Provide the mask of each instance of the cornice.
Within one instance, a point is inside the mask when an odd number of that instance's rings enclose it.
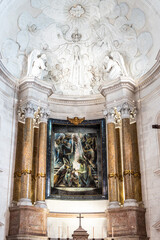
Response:
[[[66,96],[54,95],[54,94],[49,98],[49,102],[50,104],[65,105],[69,106],[78,105],[78,106],[93,105],[104,104],[105,102],[105,101],[104,97],[99,94],[91,96],[85,96],[77,98],[78,97],[73,97],[69,96],[71,97]]]
[[[122,88],[127,88],[129,90],[134,93],[135,91],[135,83],[132,79],[125,77],[126,78],[122,77],[124,78],[120,78],[114,81],[112,81],[108,83],[101,85],[100,84],[99,90],[104,97],[109,93],[111,93],[117,90],[124,89]]]
[[[138,91],[138,89],[143,89],[149,85],[153,82],[159,77],[160,77],[160,49],[159,51],[156,58],[156,62],[150,70],[138,80],[138,84],[136,88],[136,91]]]
[[[12,76],[7,69],[6,69],[0,59],[0,79],[8,86],[13,89],[18,88],[18,79]]]
[[[52,95],[55,90],[55,89],[54,85],[52,85],[43,81],[40,80],[36,78],[30,77],[27,77],[23,78],[20,82],[19,86],[19,90],[22,91],[28,88],[34,88],[38,90],[39,91],[47,93],[48,97]]]

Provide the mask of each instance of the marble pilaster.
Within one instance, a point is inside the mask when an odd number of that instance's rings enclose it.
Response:
[[[45,190],[46,172],[46,159],[47,141],[47,120],[49,113],[44,109],[40,109],[39,120],[39,151],[37,175],[37,196],[36,207],[46,208],[45,199]]]
[[[141,175],[140,171],[139,156],[138,148],[137,131],[137,126],[136,122],[135,122],[130,125],[131,129],[132,143],[133,154],[134,164],[134,186],[135,198],[137,201],[138,202],[142,202],[142,198],[141,183]]]
[[[130,122],[130,118],[131,108],[128,103],[124,103],[122,106],[121,110],[122,126],[122,136],[123,152],[123,156],[124,176],[124,181],[125,195],[125,199],[124,206],[137,206],[137,203],[135,199],[134,186],[134,163],[132,145],[131,131]]]
[[[38,161],[38,157],[39,141],[39,128],[35,127],[34,130],[34,138],[33,153],[32,171],[32,188],[31,195],[32,203],[36,202],[37,190],[37,175]]]
[[[120,127],[117,127],[116,130],[116,134],[117,150],[117,156],[118,172],[118,200],[123,206],[124,200],[124,195],[123,180],[123,168],[122,164],[121,151],[121,146],[120,131],[121,131]]]
[[[25,118],[24,132],[23,141],[22,160],[21,180],[21,194],[20,198],[19,205],[32,205],[31,200],[31,194],[32,176],[31,178],[32,171],[32,167],[33,147],[33,121],[35,109],[33,105],[31,103],[27,103],[25,107],[24,106]]]
[[[17,137],[16,154],[15,166],[14,177],[14,181],[13,198],[13,204],[18,202],[20,198],[21,186],[21,178],[22,162],[22,150],[23,146],[22,143],[24,132],[24,124],[22,122],[18,122],[18,130]]]
[[[117,146],[116,139],[115,120],[115,115],[113,107],[112,109],[109,109],[106,113],[105,111],[107,122],[108,148],[108,173],[109,191],[109,208],[112,208],[119,207],[118,196],[118,182],[117,163]]]

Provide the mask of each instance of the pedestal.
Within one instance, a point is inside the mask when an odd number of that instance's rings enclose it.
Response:
[[[11,207],[10,210],[10,217],[9,236],[6,238],[12,240],[18,239],[21,240],[26,240],[26,239],[30,240],[35,239],[39,240],[44,239],[48,239],[47,234],[47,213],[48,213],[46,209],[37,208],[33,206],[21,206],[17,207]]]
[[[122,240],[147,240],[146,228],[145,223],[145,209],[137,207],[124,207],[122,208],[108,209],[107,216],[107,220],[108,237],[107,239]]]
[[[85,230],[80,226],[77,230],[76,229],[72,235],[73,239],[74,240],[83,240],[81,239],[85,240],[88,240],[88,237],[89,235],[86,230]]]

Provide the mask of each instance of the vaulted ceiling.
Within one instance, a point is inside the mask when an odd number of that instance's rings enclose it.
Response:
[[[98,94],[100,85],[120,77],[127,77],[136,81],[151,69],[156,62],[156,57],[159,50],[160,26],[160,4],[159,0],[128,0],[124,1],[110,0],[35,0],[28,1],[11,0],[2,0],[0,3],[0,19],[1,25],[0,43],[1,61],[7,70],[20,82],[25,75],[39,77],[42,81],[51,82],[55,85],[57,95],[81,96]],[[40,64],[44,63],[44,67]]]

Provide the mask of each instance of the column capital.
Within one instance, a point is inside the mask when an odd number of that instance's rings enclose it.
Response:
[[[113,108],[111,108],[106,110],[102,113],[106,116],[107,121],[107,125],[109,123],[115,123],[115,109]]]
[[[124,119],[125,118],[129,118],[130,120],[130,118],[133,114],[135,107],[131,106],[128,102],[124,102],[126,103],[123,103],[120,107],[121,118]]]
[[[50,113],[48,109],[42,108],[40,108],[39,113],[39,123],[43,122],[46,123],[47,123],[48,117]]]
[[[27,118],[34,118],[34,114],[37,109],[37,106],[35,105],[31,102],[27,102],[26,104],[21,107],[20,108],[23,113],[24,113],[24,117]]]

